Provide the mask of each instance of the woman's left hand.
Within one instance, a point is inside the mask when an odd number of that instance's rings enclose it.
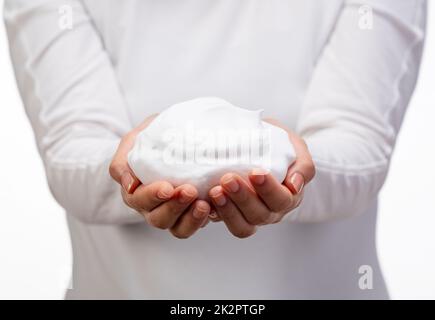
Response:
[[[245,238],[254,234],[258,225],[272,224],[281,221],[284,216],[298,206],[302,200],[304,186],[311,181],[315,174],[315,168],[308,149],[303,139],[273,119],[265,119],[265,121],[282,128],[287,132],[296,152],[296,160],[289,168],[285,179],[282,184],[269,173],[259,170],[253,170],[249,176],[249,182],[238,175],[233,173],[225,174],[221,179],[220,184],[210,190],[209,195],[216,209],[219,220],[223,220],[230,232],[237,237]]]

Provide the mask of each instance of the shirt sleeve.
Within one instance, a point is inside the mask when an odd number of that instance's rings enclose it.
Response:
[[[117,224],[143,221],[142,217],[125,206],[122,200],[118,184],[111,180],[108,170],[111,159],[121,138],[132,126],[110,59],[82,3],[75,0],[39,0],[35,1],[21,0],[5,0],[4,17],[9,40],[9,45],[17,82],[26,111],[34,131],[39,151],[43,160],[50,188],[55,198],[66,211],[85,223]],[[67,13],[72,15],[72,29],[67,25],[68,19]]]
[[[317,62],[298,122],[297,132],[305,139],[312,155],[316,168],[316,178],[306,187],[304,199],[298,209],[288,216],[289,221],[316,222],[357,215],[365,211],[376,200],[377,195],[385,180],[397,135],[407,106],[415,86],[423,47],[426,16],[426,0],[370,0],[358,1],[343,1],[343,7],[334,29]]]

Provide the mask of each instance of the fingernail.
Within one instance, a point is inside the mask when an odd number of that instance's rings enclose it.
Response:
[[[165,185],[157,192],[157,196],[159,199],[166,200],[172,197],[173,191],[173,190],[170,186],[166,185]]]
[[[291,191],[294,193],[299,194],[302,190],[304,186],[304,178],[302,174],[298,172],[296,172],[291,176],[290,180],[290,184],[293,186],[294,190]]]
[[[223,186],[229,191],[234,193],[238,191],[240,187],[239,184],[234,177],[230,177],[229,179],[223,181]]]
[[[127,193],[130,193],[131,190],[134,182],[134,180],[130,173],[128,172],[127,172],[123,174],[121,178],[121,184],[124,189]]]
[[[212,210],[209,214],[209,218],[211,219],[215,219],[218,218],[217,212],[214,210]]]
[[[220,192],[217,192],[211,195],[211,196],[214,202],[217,206],[224,206],[226,203],[226,198],[224,194]]]
[[[256,185],[260,185],[264,184],[266,177],[267,173],[265,170],[261,169],[254,169],[251,174],[252,180]]]
[[[179,195],[179,197],[178,199],[180,203],[185,204],[191,201],[192,201],[193,196],[186,191],[184,190],[182,190]]]

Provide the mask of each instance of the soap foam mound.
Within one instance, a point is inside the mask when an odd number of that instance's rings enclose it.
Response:
[[[295,159],[295,152],[286,132],[282,129],[261,120],[262,110],[253,111],[237,107],[222,99],[213,97],[206,97],[187,101],[173,105],[162,112],[136,138],[134,146],[127,157],[130,167],[143,184],[165,180],[176,186],[188,183],[194,185],[198,190],[200,199],[206,199],[208,191],[214,186],[219,185],[219,179],[226,173],[231,172],[236,173],[245,178],[254,168],[268,171],[281,182],[285,179],[288,168]]]

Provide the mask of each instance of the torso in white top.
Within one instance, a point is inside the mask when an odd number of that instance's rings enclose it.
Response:
[[[375,240],[377,193],[385,178],[389,160],[405,109],[415,83],[423,40],[425,2],[417,0],[399,2],[390,0],[374,1],[311,0],[299,1],[208,1],[186,0],[181,1],[83,0],[83,6],[77,1],[77,24],[65,37],[66,41],[50,42],[57,33],[41,22],[38,33],[33,35],[32,21],[12,0],[5,12],[17,76],[47,170],[48,179],[56,199],[67,209],[74,254],[73,290],[67,292],[69,298],[388,298],[387,292],[377,258]],[[178,240],[166,232],[152,228],[144,223],[123,223],[141,221],[123,206],[119,194],[119,188],[107,175],[107,166],[121,135],[150,115],[176,103],[202,96],[217,96],[248,109],[264,109],[265,116],[276,118],[305,137],[317,167],[317,177],[307,188],[304,202],[287,220],[275,225],[261,227],[255,236],[242,240],[231,236],[222,223],[211,223],[190,239]],[[358,24],[360,6],[367,3],[374,7],[374,30],[362,30]],[[360,288],[360,266],[372,268],[373,288]],[[15,39],[14,24],[21,15],[30,21]],[[38,100],[25,90],[27,80],[36,82]],[[32,50],[45,41],[49,50]],[[72,74],[81,80],[66,85]],[[69,52],[81,53],[70,58]],[[75,119],[65,123],[58,119]]]

